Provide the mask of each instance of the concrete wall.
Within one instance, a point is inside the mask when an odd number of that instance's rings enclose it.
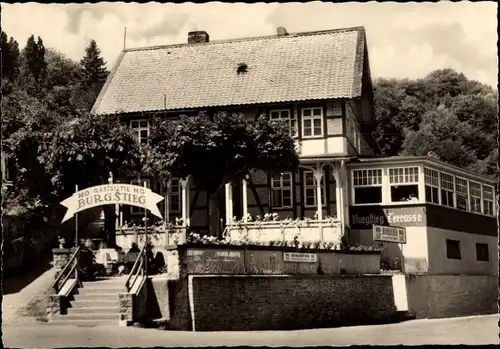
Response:
[[[456,275],[421,275],[411,276],[406,275],[406,281],[408,305],[410,310],[415,312],[417,318],[438,318],[475,315],[484,314],[492,314],[498,312],[498,277],[488,276]]]
[[[430,258],[429,261],[429,272],[433,274],[457,274],[480,275],[498,275],[498,237],[474,234],[431,227],[427,227],[427,233],[428,249]],[[460,240],[461,259],[447,259],[446,239]],[[489,250],[489,261],[477,261],[476,254],[476,243],[481,243],[488,244]]]
[[[341,325],[367,323],[387,320],[396,310],[393,299],[391,278],[384,276],[318,277],[305,276],[281,277],[269,276],[271,277],[194,277],[192,281],[192,290],[196,331],[210,331],[233,330],[243,331],[254,330],[284,330],[329,327]]]

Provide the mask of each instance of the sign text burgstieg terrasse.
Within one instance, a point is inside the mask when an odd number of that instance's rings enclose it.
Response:
[[[128,184],[107,184],[88,188],[77,192],[70,197],[61,202],[62,205],[68,208],[68,210],[62,221],[63,222],[71,218],[75,213],[98,206],[112,204],[120,204],[141,207],[150,210],[153,215],[162,218],[162,217],[157,205],[164,197],[155,193],[149,188]]]
[[[387,222],[390,224],[401,223],[422,222],[422,215],[418,213],[408,214],[395,214],[392,212],[387,212]],[[377,224],[385,224],[385,217],[374,214],[371,214],[367,216],[361,216],[357,214],[352,215],[353,224],[364,224],[368,225]]]

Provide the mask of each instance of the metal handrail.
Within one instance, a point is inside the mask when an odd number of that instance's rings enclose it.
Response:
[[[130,292],[131,288],[133,287],[139,276],[139,274],[144,277],[145,273],[145,269],[146,265],[145,266],[146,250],[146,243],[141,250],[128,276],[125,282],[125,290],[126,292]],[[133,282],[131,283],[130,284],[130,279],[134,276]]]
[[[81,248],[80,249],[80,245],[74,252],[67,263],[58,275],[54,281],[52,285],[56,292],[57,294],[60,290],[59,286],[59,282],[64,275],[66,274],[66,276],[63,281],[61,285],[62,286],[63,286],[65,282],[66,282],[73,271],[76,271],[77,263],[77,257],[79,253]],[[77,271],[75,274],[76,278],[78,277]],[[69,270],[67,274],[65,273]]]

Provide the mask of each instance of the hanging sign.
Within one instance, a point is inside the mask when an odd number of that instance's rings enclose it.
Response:
[[[387,226],[373,225],[373,229],[374,241],[392,242],[393,243],[406,244],[406,229],[401,227],[391,227]]]
[[[105,184],[84,189],[76,192],[70,197],[60,203],[68,209],[62,221],[64,222],[73,217],[75,213],[99,206],[103,205],[116,204],[129,205],[143,208],[151,211],[152,214],[162,219],[162,216],[157,205],[164,197],[155,193],[150,189],[140,186],[128,184]]]

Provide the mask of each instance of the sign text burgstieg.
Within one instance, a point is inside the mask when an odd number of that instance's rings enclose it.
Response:
[[[98,206],[112,204],[119,204],[135,206],[150,210],[153,215],[162,218],[161,214],[157,206],[158,202],[163,201],[163,197],[153,192],[149,188],[128,184],[107,184],[88,188],[77,192],[70,197],[61,202],[62,205],[68,208],[68,210],[62,221],[63,222],[71,218],[75,213]]]

